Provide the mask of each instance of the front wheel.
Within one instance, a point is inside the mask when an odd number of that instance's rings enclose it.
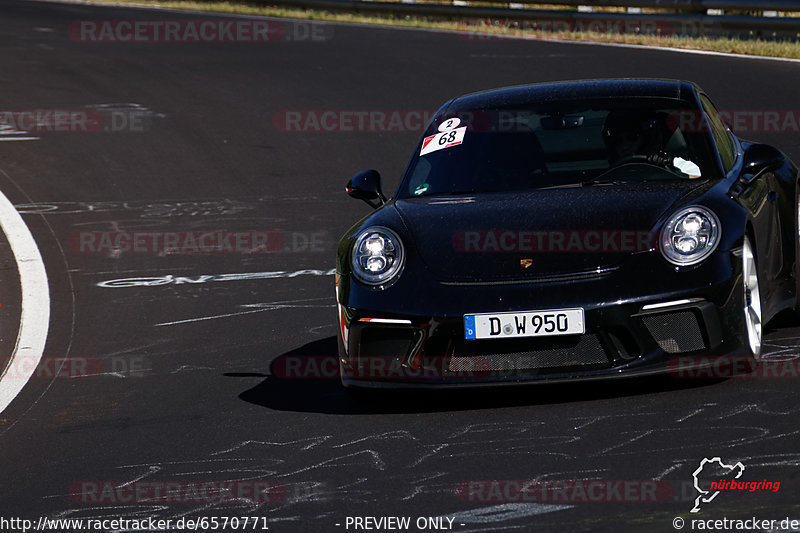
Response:
[[[743,308],[748,342],[752,356],[757,360],[761,358],[763,329],[762,320],[762,310],[755,254],[748,237],[745,237],[742,252],[743,268],[742,266],[743,278],[744,304]]]

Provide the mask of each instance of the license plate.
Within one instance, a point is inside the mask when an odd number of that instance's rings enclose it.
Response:
[[[533,337],[562,335],[581,334],[585,333],[584,312],[582,308],[561,309],[492,314],[472,314],[464,315],[465,339],[491,339]]]

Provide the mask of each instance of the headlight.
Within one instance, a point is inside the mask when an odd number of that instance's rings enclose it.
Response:
[[[660,245],[663,256],[671,263],[680,266],[692,265],[700,262],[712,253],[718,244],[721,230],[719,220],[713,212],[706,208],[699,206],[691,206],[683,209],[674,214],[663,227],[660,237]]]
[[[402,243],[398,235],[388,228],[382,227],[370,227],[360,232],[353,247],[352,256],[352,262],[353,272],[357,279],[369,285],[380,285],[388,282],[399,275],[404,265],[405,255]]]

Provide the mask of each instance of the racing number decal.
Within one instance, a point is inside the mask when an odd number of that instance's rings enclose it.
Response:
[[[452,130],[456,128],[460,123],[460,118],[450,118],[444,122],[439,125],[438,131],[442,132]]]
[[[466,126],[458,128],[444,131],[440,133],[427,137],[423,141],[420,154],[421,156],[443,149],[462,144],[465,136]]]

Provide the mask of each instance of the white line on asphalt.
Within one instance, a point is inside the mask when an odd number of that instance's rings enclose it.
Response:
[[[575,506],[571,505],[549,504],[534,502],[532,503],[506,503],[457,512],[446,515],[451,518],[457,523],[482,524],[495,524],[502,522],[569,509]],[[490,531],[499,529],[496,525],[487,531]]]
[[[293,308],[308,308],[335,307],[335,304],[313,305],[298,305],[298,302],[319,301],[325,301],[329,298],[312,298],[308,299],[277,302],[269,302],[250,304],[242,304],[237,307],[252,308],[257,308],[252,310],[209,316],[166,322],[154,324],[155,327],[174,325],[238,316],[261,312]]]
[[[17,373],[8,380],[0,376],[0,414],[13,401],[33,374],[43,354],[49,327],[50,311],[50,298],[47,274],[39,249],[28,227],[7,197],[0,191],[0,227],[6,236],[17,263],[21,290],[21,309],[19,330],[15,346],[7,367],[14,368]],[[24,360],[25,364],[14,366],[18,359]]]

